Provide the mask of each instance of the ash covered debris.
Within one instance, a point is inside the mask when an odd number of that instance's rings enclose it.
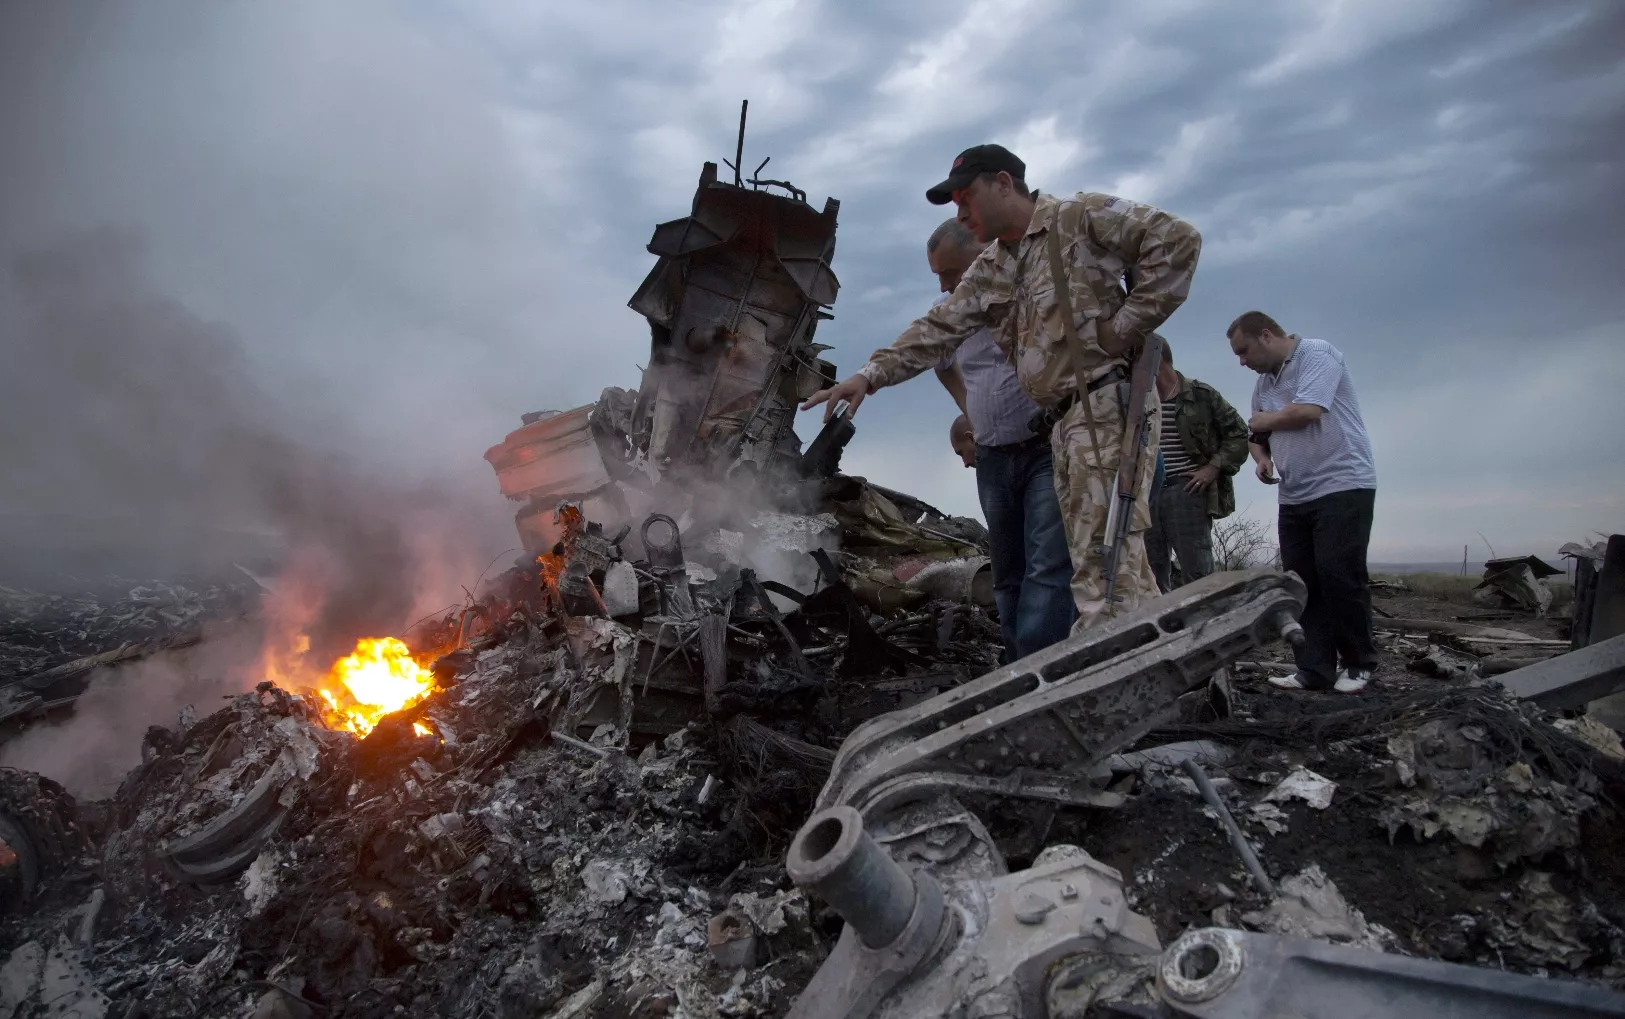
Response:
[[[106,895],[91,939],[62,950],[89,974],[110,1015],[139,1001],[143,1016],[248,1015],[264,1001],[340,1015],[471,1014],[733,1015],[780,1014],[815,965],[822,937],[806,899],[787,887],[774,852],[808,806],[838,734],[873,712],[961,680],[992,642],[966,623],[946,643],[928,611],[876,621],[921,664],[905,683],[867,688],[832,676],[845,651],[846,611],[777,613],[763,598],[723,615],[699,582],[688,593],[699,619],[655,613],[640,621],[568,613],[547,581],[547,563],[504,578],[478,612],[453,615],[422,630],[430,639],[457,629],[466,644],[437,662],[438,691],[359,738],[327,728],[320,706],[267,684],[207,716],[148,733],[140,765],[109,801],[68,808],[91,847],[84,854],[47,850],[59,874],[5,924],[21,986],[17,1015],[32,1015],[46,993],[44,954],[58,951],[55,935],[78,924],[92,890]],[[705,711],[705,618],[724,623],[719,713]],[[573,555],[602,555],[583,523],[566,547]],[[728,938],[710,936],[714,916],[734,917]],[[510,601],[515,585],[534,597]]]
[[[1625,868],[1617,831],[1625,757],[1593,719],[1560,719],[1482,682],[1481,651],[1539,639],[1401,629],[1383,648],[1383,684],[1325,711],[1246,678],[1279,667],[1280,598],[1297,580],[1268,572],[1221,575],[1162,600],[1097,647],[1098,633],[1046,653],[1043,684],[999,664],[983,529],[838,469],[853,426],[840,415],[805,449],[791,427],[794,404],[835,377],[813,332],[834,299],[835,202],[817,212],[787,183],[719,178],[707,163],[689,217],[659,226],[648,248],[659,260],[630,304],[651,323],[651,357],[638,390],[607,388],[591,406],[533,415],[488,454],[527,554],[462,606],[406,635],[416,669],[433,677],[429,694],[350,732],[318,694],[269,684],[145,733],[138,765],[109,799],[78,802],[46,777],[0,769],[0,1016],[375,1016],[726,1017],[840,1015],[841,961],[863,958],[857,937],[882,940],[898,913],[847,930],[798,826],[833,810],[906,865],[921,901],[964,903],[972,886],[1004,912],[946,934],[940,957],[964,961],[970,986],[936,998],[936,1012],[1059,1016],[1167,1006],[1156,951],[1221,934],[1288,938],[1625,986]],[[1259,892],[1187,769],[1199,767],[1268,874]],[[996,719],[990,713],[1082,674],[1104,693]],[[1402,663],[1448,652],[1468,665],[1421,679]],[[1208,678],[1249,647],[1257,660],[1219,683]],[[1238,606],[1260,590],[1277,598],[1243,620]],[[897,790],[927,787],[952,795],[911,801]],[[61,644],[56,656],[115,648]],[[1156,630],[1154,650],[1126,635]],[[921,751],[896,755],[889,735]]]
[[[106,579],[88,582],[71,577],[32,578],[32,585],[21,583],[0,584],[0,684],[43,674],[84,657],[125,647],[195,636],[203,623],[234,618],[254,609],[259,587],[248,575],[234,570],[221,576],[183,581]]]

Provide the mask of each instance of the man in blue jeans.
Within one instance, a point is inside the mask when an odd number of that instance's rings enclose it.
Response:
[[[995,597],[1000,619],[1006,663],[1030,655],[1066,637],[1077,614],[1070,586],[1073,573],[1054,484],[1049,436],[1034,434],[1028,425],[1039,409],[1019,386],[1015,370],[984,328],[939,365],[936,373],[969,422],[973,445],[979,501],[988,527]],[[927,243],[928,264],[938,277],[945,301],[983,247],[966,227],[951,218],[936,229]]]

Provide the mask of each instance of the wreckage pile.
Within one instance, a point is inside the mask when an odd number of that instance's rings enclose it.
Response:
[[[206,625],[245,616],[254,609],[261,586],[243,568],[235,568],[223,577],[211,581],[169,582],[154,580],[139,582],[113,577],[94,584],[62,576],[44,589],[0,584],[0,741],[38,720],[63,716],[86,690],[95,671],[160,652],[197,645]]]
[[[0,1015],[46,1016],[47,1001],[89,1015],[782,1016],[831,948],[841,921],[786,880],[783,850],[832,764],[840,738],[866,718],[959,685],[986,668],[995,643],[983,609],[936,600],[922,610],[853,608],[844,582],[828,608],[770,612],[771,598],[737,599],[723,626],[727,668],[706,709],[707,596],[693,585],[697,619],[653,614],[640,624],[555,611],[540,568],[506,576],[467,623],[468,645],[438,658],[439,690],[361,737],[330,729],[312,702],[266,684],[211,715],[148,731],[141,764],[108,802],[76,804],[47,780],[6,772],[6,817],[38,868],[28,905],[5,920]],[[1092,807],[1010,814],[975,798],[1013,867],[1047,845],[1074,844],[1122,873],[1129,907],[1148,916],[1165,944],[1189,927],[1232,926],[1516,970],[1625,983],[1625,886],[1615,805],[1625,787],[1625,753],[1591,722],[1552,720],[1493,685],[1417,679],[1327,707],[1235,682],[1229,718],[1197,717],[1149,733],[1140,750],[1104,761]],[[1179,763],[1197,759],[1262,859],[1274,895],[1259,891]],[[853,635],[880,632],[896,669],[853,668]],[[1144,980],[1110,985],[1125,1001],[1148,993]],[[539,593],[530,605],[507,598],[515,586]],[[680,673],[696,681],[661,700]]]
[[[1610,731],[1599,741],[1596,723],[1553,721],[1490,684],[1444,690],[1428,682],[1417,688],[1384,691],[1331,711],[1258,692],[1229,720],[1163,732],[1161,738],[1199,736],[1202,742],[1178,745],[1224,773],[1219,783],[1233,813],[1276,878],[1312,869],[1333,888],[1339,904],[1313,907],[1305,930],[1281,929],[1246,883],[1217,830],[1193,832],[1165,814],[1187,815],[1190,790],[1180,774],[1165,770],[1128,814],[1141,815],[1148,830],[1136,830],[1129,816],[1112,825],[1104,850],[1109,858],[1150,853],[1159,842],[1172,862],[1196,849],[1179,841],[1194,835],[1209,844],[1204,856],[1225,876],[1196,881],[1187,866],[1140,865],[1137,892],[1168,912],[1154,911],[1159,927],[1176,929],[1201,922],[1276,930],[1466,963],[1540,973],[1581,973],[1617,984],[1625,983],[1625,944],[1617,847],[1618,801],[1625,788],[1625,754]]]
[[[235,569],[218,577],[177,582],[107,578],[93,582],[66,576],[33,587],[0,584],[0,684],[35,675],[97,652],[128,645],[133,646],[193,638],[204,623],[236,617],[253,610],[260,588],[250,576]]]
[[[846,604],[833,606],[834,631],[757,606],[732,617],[722,640],[732,663],[714,692],[726,716],[675,725],[650,708],[669,669],[700,672],[704,636],[664,616],[639,630],[604,617],[552,615],[494,598],[480,608],[510,614],[438,663],[439,691],[359,738],[329,729],[311,702],[268,685],[181,729],[150,729],[139,766],[108,802],[74,807],[64,794],[13,793],[14,805],[47,800],[74,818],[83,847],[40,849],[46,887],[30,911],[13,917],[6,935],[15,953],[0,1002],[21,1016],[48,994],[53,951],[97,976],[77,993],[109,1015],[107,999],[150,1016],[245,1014],[261,1000],[300,1015],[307,999],[335,1015],[458,1014],[536,1015],[574,998],[577,1014],[776,1014],[809,973],[821,940],[804,897],[788,890],[772,853],[805,811],[838,731],[869,713],[963,679],[991,648],[985,631],[964,623],[957,641],[926,612],[894,617],[887,640],[860,629],[913,671],[906,683],[844,681],[791,664],[823,659],[840,671],[848,651]],[[707,945],[726,946],[749,980],[717,967]]]
[[[631,302],[651,323],[651,362],[638,391],[611,389],[586,408],[535,415],[488,453],[528,553],[458,611],[415,628],[406,639],[433,692],[357,728],[318,693],[262,684],[215,711],[147,730],[140,763],[107,801],[77,803],[49,778],[0,768],[0,1019],[229,1016],[737,1017],[827,1014],[852,989],[825,962],[869,958],[829,903],[792,886],[786,863],[807,882],[860,801],[877,838],[921,868],[891,890],[907,900],[941,876],[956,896],[979,880],[1015,905],[1005,925],[944,925],[941,958],[967,959],[972,937],[1003,935],[947,984],[922,978],[914,989],[951,995],[959,1014],[1030,1014],[997,970],[1040,979],[1051,1016],[1157,1001],[1155,947],[1212,925],[1625,985],[1625,865],[1618,814],[1625,778],[1617,736],[1585,717],[1563,720],[1513,698],[1476,669],[1416,675],[1403,662],[1434,653],[1389,642],[1375,687],[1337,702],[1279,694],[1257,678],[1280,667],[1284,645],[1302,583],[1267,571],[1213,578],[1042,655],[1035,677],[997,665],[999,641],[980,526],[838,470],[852,424],[839,414],[804,451],[790,426],[794,403],[834,376],[811,334],[833,299],[834,201],[818,213],[781,181],[720,181],[707,163],[690,217],[658,226],[649,247],[660,260]],[[1044,920],[1103,905],[1098,928],[1141,955],[1024,956],[1011,946],[1080,936]],[[1264,654],[1232,675],[1221,667],[1246,649]],[[861,918],[868,932],[911,914]],[[43,658],[28,668],[89,670]],[[128,655],[124,638],[90,651]]]

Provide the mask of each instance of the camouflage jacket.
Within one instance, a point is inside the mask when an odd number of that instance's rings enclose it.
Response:
[[[1215,389],[1209,385],[1176,372],[1180,380],[1180,391],[1174,398],[1177,403],[1175,418],[1181,442],[1186,452],[1198,466],[1212,465],[1220,470],[1219,479],[1206,491],[1208,516],[1217,519],[1231,515],[1236,509],[1233,478],[1249,457],[1246,423],[1235,408]]]
[[[1193,226],[1156,208],[1103,194],[1080,193],[1068,199],[1038,194],[1030,226],[1018,243],[993,242],[974,260],[949,298],[912,323],[891,346],[875,352],[861,370],[873,389],[898,384],[936,365],[980,328],[987,327],[1016,370],[1022,389],[1041,407],[1053,407],[1078,388],[1063,326],[1047,250],[1049,229],[1058,230],[1073,312],[1087,361],[1078,373],[1090,381],[1127,361],[1110,355],[1098,343],[1093,314],[1106,317],[1131,350],[1175,311],[1187,296],[1200,251],[1201,237]],[[1127,276],[1131,283],[1127,293],[1120,282]]]

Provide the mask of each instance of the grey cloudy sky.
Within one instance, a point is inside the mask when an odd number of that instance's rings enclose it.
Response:
[[[1344,350],[1374,438],[1380,482],[1374,560],[1450,559],[1481,532],[1500,551],[1546,552],[1589,531],[1625,529],[1625,288],[1625,6],[1611,0],[1415,0],[1103,3],[1048,0],[835,3],[804,0],[529,2],[8,3],[0,19],[0,255],[13,257],[108,223],[140,233],[153,285],[203,319],[228,326],[259,386],[305,437],[364,454],[384,471],[448,475],[482,495],[479,526],[501,531],[510,515],[480,454],[529,410],[589,403],[604,385],[635,385],[649,334],[625,303],[653,260],[643,249],[655,222],[684,216],[702,161],[731,156],[739,99],[752,101],[746,161],[841,205],[836,319],[819,330],[844,376],[928,305],[935,293],[922,242],[945,213],[922,198],[961,147],[995,139],[1026,158],[1032,183],[1049,191],[1103,190],[1158,204],[1198,224],[1206,241],[1192,296],[1165,328],[1181,366],[1245,407],[1253,377],[1228,354],[1222,328],[1252,306]],[[975,513],[974,485],[946,448],[951,400],[926,377],[866,402],[846,466],[955,511]],[[1273,518],[1273,492],[1247,478],[1238,493],[1244,512]],[[71,406],[75,390],[44,377],[28,383]]]

